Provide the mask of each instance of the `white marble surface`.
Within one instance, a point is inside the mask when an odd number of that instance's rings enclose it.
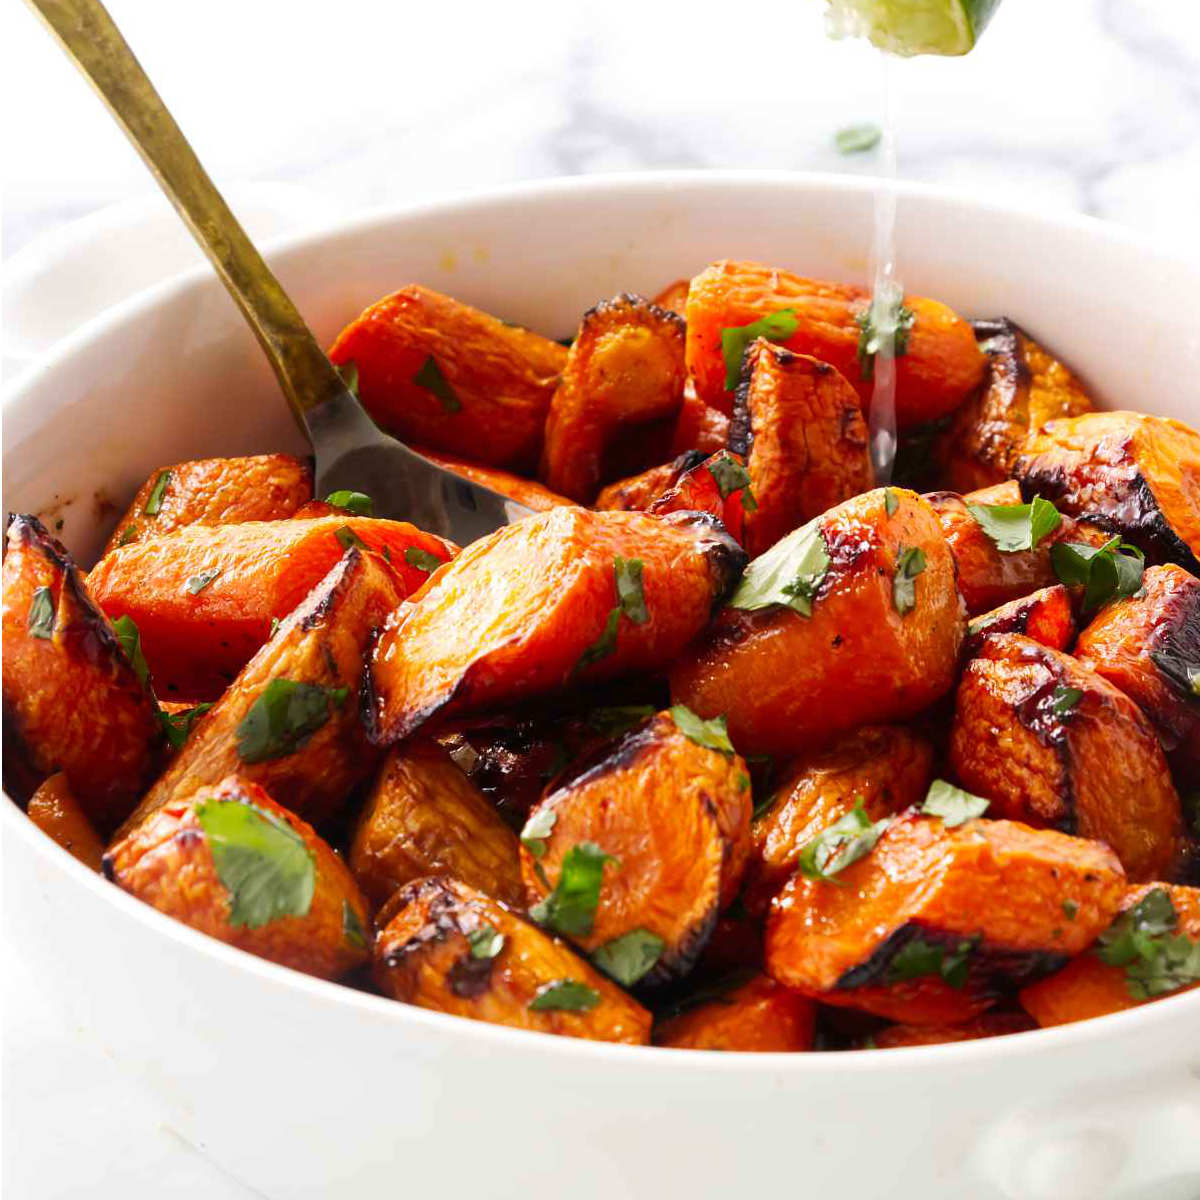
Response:
[[[875,154],[841,158],[831,144],[838,127],[878,117],[880,65],[867,47],[825,41],[817,2],[785,6],[512,0],[508,4],[394,5],[362,0],[315,4],[301,0],[207,0],[203,7],[159,0],[111,0],[111,9],[220,185],[283,184],[307,191],[319,211],[344,213],[529,177],[660,167],[779,167],[872,173]],[[1083,211],[1127,224],[1195,253],[1200,205],[1200,4],[1191,0],[1007,0],[976,52],[966,60],[902,62],[894,70],[900,174],[1034,207]],[[250,1194],[156,1121],[154,1110],[110,1060],[70,1053],[52,1003],[18,963],[5,956],[3,1194],[30,1200],[80,1196],[142,1200],[166,1195],[231,1200]],[[0,101],[3,105],[3,254],[7,260],[81,216],[151,191],[143,167],[74,71],[21,5],[0,9]]]

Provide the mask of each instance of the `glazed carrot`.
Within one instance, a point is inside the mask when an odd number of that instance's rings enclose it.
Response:
[[[674,313],[682,317],[685,315],[687,299],[690,283],[690,279],[679,279],[668,285],[657,294],[653,301],[654,305],[660,308]]]
[[[362,889],[373,902],[380,905],[400,886],[426,875],[451,874],[468,885],[513,905],[520,905],[523,896],[516,835],[438,743],[420,739],[389,751],[361,813],[349,852],[349,864]]]
[[[736,896],[750,848],[751,783],[744,761],[731,750],[722,726],[702,724],[693,714],[678,709],[660,714],[607,749],[603,755],[560,776],[530,815],[522,833],[521,866],[531,916],[576,943],[623,983],[659,984],[689,971],[711,932],[717,913]],[[580,902],[577,892],[584,886],[591,887],[591,900]]]
[[[995,633],[1010,633],[1023,634],[1038,643],[1060,651],[1068,651],[1076,637],[1076,623],[1071,604],[1070,591],[1060,584],[1038,590],[1020,599],[1013,600],[977,617],[969,623],[967,649],[970,654],[976,653],[984,636]]]
[[[654,501],[673,486],[685,472],[704,460],[705,456],[697,451],[687,451],[672,460],[608,485],[599,492],[592,507],[602,511],[646,511]]]
[[[885,1028],[872,1035],[869,1046],[860,1047],[882,1049],[943,1044],[983,1039],[1030,1031],[1038,1025],[1023,1012],[988,1011],[963,1024],[930,1026],[896,1024]]]
[[[556,343],[414,283],[369,307],[339,335],[329,353],[336,365],[355,364],[361,400],[375,421],[404,440],[491,465],[519,469],[532,468],[538,462],[546,413],[566,359],[566,350]]]
[[[742,457],[727,450],[721,450],[686,470],[673,485],[649,505],[648,511],[655,515],[664,516],[673,512],[704,512],[716,517],[740,544],[744,540],[747,515],[757,511],[757,501]]]
[[[634,512],[596,512],[575,508],[560,508],[525,519],[469,546],[421,593],[400,625],[390,621],[378,640],[367,681],[369,730],[379,745],[408,736],[435,716],[474,712],[622,675],[662,670],[701,629],[745,561],[742,551],[721,529],[687,513],[661,519]]]
[[[1180,802],[1154,730],[1136,705],[1110,683],[1069,656],[1016,634],[985,635],[978,652],[968,663],[959,687],[950,744],[950,762],[963,787],[992,800],[992,814],[1104,841],[1113,848],[1132,880],[1167,878],[1181,855],[1183,830]]]
[[[744,753],[797,754],[866,723],[904,719],[917,713],[953,688],[966,620],[955,582],[953,561],[934,512],[924,499],[904,489],[879,489],[843,503],[787,537],[753,563],[709,630],[677,660],[671,671],[672,697],[706,717],[727,713],[733,743]]]
[[[745,546],[752,556],[760,554],[787,533],[843,501],[871,488],[873,481],[866,426],[855,391],[841,374],[825,363],[758,338],[746,351],[730,429],[730,448],[745,458],[756,503],[745,515]]]
[[[185,798],[171,800],[115,844],[104,857],[104,874],[121,888],[164,913],[208,935],[269,960],[323,978],[337,978],[369,959],[367,904],[344,863],[307,823],[274,801],[259,785],[233,774],[215,786],[204,786]]]
[[[357,692],[371,635],[400,600],[394,576],[377,556],[351,549],[253,657],[226,692],[198,721],[180,752],[144,798],[120,832],[125,833],[167,802],[188,797],[201,786],[212,786],[234,772],[287,800],[289,808],[317,825],[338,813],[352,789],[369,775],[378,757],[366,740],[358,711]]]
[[[312,473],[310,464],[290,455],[273,454],[244,457],[203,459],[172,464],[151,473],[116,526],[104,552],[162,535],[187,525],[215,525],[286,519],[312,498]]]
[[[1103,844],[1006,821],[972,820],[948,828],[943,819],[910,813],[894,820],[869,853],[846,866],[833,880],[796,874],[772,905],[766,937],[767,971],[775,980],[829,1004],[850,1007],[909,1024],[954,1024],[971,1019],[1006,992],[1061,965],[1066,957],[1083,951],[1114,917],[1125,887],[1118,859]],[[1074,919],[1064,916],[1063,902],[1073,905]]]
[[[47,778],[31,797],[26,811],[29,819],[66,851],[93,870],[99,871],[105,846],[72,791],[65,775],[61,772]]]
[[[728,993],[661,1022],[654,1031],[654,1044],[669,1048],[753,1052],[799,1052],[812,1050],[817,1008],[811,1000],[774,982],[765,976],[758,975]]]
[[[863,289],[803,278],[780,269],[749,262],[720,261],[713,264],[691,281],[687,306],[687,365],[701,400],[728,412],[733,399],[726,385],[727,368],[721,339],[724,329],[741,328],[787,309],[794,317],[794,331],[779,339],[786,348],[830,364],[848,379],[866,405],[873,389],[871,377],[865,377],[857,355],[862,331],[857,319],[866,312],[870,298]],[[985,363],[969,323],[937,301],[909,296],[903,302],[913,316],[905,353],[896,359],[896,410],[900,427],[909,427],[941,417],[957,408],[982,381]]]
[[[1176,770],[1200,783],[1200,703],[1197,699],[1197,674],[1200,667],[1200,580],[1174,564],[1147,568],[1138,594],[1117,600],[1101,610],[1081,634],[1076,650],[1078,659],[1133,699],[1153,724]]]
[[[596,306],[585,314],[563,370],[561,383],[554,394],[546,424],[542,476],[549,488],[578,501],[590,502],[605,479],[604,456],[610,445],[630,427],[674,417],[681,405],[685,378],[683,321],[676,315],[657,308],[640,297],[625,294]]]
[[[545,511],[553,507],[571,505],[572,501],[551,491],[536,481],[497,468],[485,466],[426,448],[414,447],[421,454],[436,464],[450,470],[464,478],[487,487],[535,511]]]
[[[1102,412],[1053,420],[1031,438],[1012,466],[1025,494],[1037,494],[1053,501],[1060,510],[1118,533],[1145,552],[1150,562],[1176,562],[1194,573],[1200,570],[1200,433],[1178,421],[1133,412]]]
[[[937,438],[933,449],[947,487],[964,493],[1010,478],[1016,458],[1030,435],[1040,430],[1048,420],[1079,415],[1094,408],[1084,385],[1071,371],[1011,321],[1003,318],[973,324],[988,364],[983,387],[954,414],[946,431]]]
[[[752,824],[753,849],[748,868],[745,900],[748,911],[762,913],[796,868],[802,849],[825,829],[861,805],[872,822],[921,802],[933,777],[933,748],[925,739],[900,726],[866,726],[837,740],[831,747],[794,760],[768,808]]]
[[[142,668],[141,676],[62,545],[34,517],[16,516],[9,522],[3,568],[3,687],[6,788],[17,798],[27,798],[47,776],[62,771],[87,816],[106,833],[127,813],[155,770],[161,737],[157,711]]]
[[[1171,965],[1155,957],[1154,941],[1161,947],[1165,938],[1200,942],[1200,888],[1152,884],[1128,889],[1120,910],[1125,918],[1155,892],[1169,899],[1174,920],[1152,940],[1149,955],[1138,953],[1125,966],[1107,962],[1093,949],[1072,959],[1059,971],[1024,988],[1019,995],[1021,1006],[1043,1027],[1066,1024],[1128,1009],[1186,988],[1200,986],[1193,966],[1188,980],[1171,978]]]
[[[504,904],[448,877],[435,877],[417,881],[400,890],[389,906],[393,914],[375,941],[375,975],[381,989],[395,1000],[455,1015],[530,1030],[594,1040],[636,1044],[648,1042],[651,1020],[649,1013],[557,938],[551,937]]]
[[[691,450],[697,450],[705,454],[712,454],[725,447],[728,440],[729,414],[707,404],[697,396],[690,377],[685,384],[682,403],[675,422],[670,447],[670,454],[678,455]]]
[[[404,595],[421,587],[434,567],[453,556],[452,545],[405,522],[374,520],[344,513],[316,520],[255,522],[216,527],[190,526],[154,541],[122,547],[102,559],[88,577],[89,588],[110,618],[132,617],[141,632],[143,650],[159,691],[170,698],[211,699],[219,695],[271,633],[272,624],[293,610],[351,546],[360,546],[384,555]]]

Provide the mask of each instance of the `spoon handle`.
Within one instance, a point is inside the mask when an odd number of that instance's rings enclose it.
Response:
[[[206,254],[264,349],[289,405],[303,432],[312,439],[306,415],[326,401],[346,393],[346,385],[321,348],[309,327],[226,204],[105,8],[96,0],[28,0],[103,99]]]

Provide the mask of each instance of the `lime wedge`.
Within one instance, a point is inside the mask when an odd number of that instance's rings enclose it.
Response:
[[[830,34],[835,37],[866,37],[878,48],[900,56],[933,55],[952,56],[963,55],[970,51],[1001,0],[828,0],[827,21]]]

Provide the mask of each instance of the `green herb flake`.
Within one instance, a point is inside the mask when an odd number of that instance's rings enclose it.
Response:
[[[1173,935],[1178,925],[1178,915],[1166,889],[1155,886],[1134,907],[1119,916],[1099,939],[1094,953],[1106,964],[1125,969],[1127,990],[1134,999],[1144,1000],[1171,992],[1200,981],[1200,941],[1181,934]]]
[[[278,918],[305,915],[310,911],[316,880],[314,857],[302,837],[281,819],[250,804],[231,800],[209,800],[197,804],[194,811],[207,839],[218,877],[230,895],[230,926],[256,929]]]
[[[359,400],[359,372],[356,363],[352,360],[348,360],[336,367],[347,389],[355,398]],[[330,503],[336,503],[331,500],[326,501]]]
[[[614,572],[619,608],[629,620],[638,625],[645,624],[649,619],[643,588],[643,562],[639,559],[625,559],[617,556],[614,560]]]
[[[211,568],[189,578],[185,584],[185,591],[189,594],[195,595],[203,591],[215,581],[224,571],[220,568]]]
[[[281,622],[279,618],[274,615],[271,619],[271,623],[268,637],[272,639],[280,626]]]
[[[174,750],[180,750],[188,740],[195,724],[202,715],[213,707],[212,702],[205,702],[174,714],[160,709],[160,719],[164,734],[170,747]]]
[[[357,912],[348,900],[343,900],[342,909],[342,918],[343,934],[347,942],[356,949],[365,949],[369,946],[365,930]]]
[[[506,936],[498,931],[490,924],[486,924],[466,935],[471,957],[475,959],[486,960],[494,959],[502,950],[506,942]]]
[[[743,772],[739,772],[735,781],[739,791],[744,791],[750,789],[751,785],[751,780],[749,775]]]
[[[914,311],[902,304],[902,295],[897,288],[891,297],[877,296],[858,313],[855,319],[860,331],[857,348],[861,379],[868,381],[873,378],[875,357],[885,348],[887,328],[893,328],[891,357],[896,358],[906,355],[909,335],[915,321]]]
[[[670,714],[678,729],[693,742],[701,746],[718,752],[728,757],[733,755],[734,748],[729,738],[726,718],[723,714],[708,720],[702,718],[685,705],[678,704],[671,707]]]
[[[443,565],[443,560],[434,554],[430,552],[415,546],[411,546],[405,549],[404,560],[407,565],[427,573],[431,573]]]
[[[139,680],[144,684],[149,680],[149,669],[140,645],[140,634],[136,623],[127,614],[112,622],[112,627],[122,651],[129,662]]]
[[[941,779],[937,779],[932,782],[920,810],[923,814],[941,818],[946,828],[956,828],[967,821],[983,816],[991,801],[967,792]]]
[[[882,132],[879,126],[873,123],[864,123],[843,127],[834,134],[834,144],[839,154],[846,155],[866,152],[876,147],[881,140]]]
[[[616,650],[619,619],[622,611],[618,605],[610,611],[603,628],[597,639],[584,650],[576,664],[573,672],[578,672],[612,654]]]
[[[1083,606],[1085,614],[1092,613],[1115,599],[1133,595],[1141,588],[1144,569],[1144,556],[1139,549],[1124,542],[1118,534],[1099,548],[1077,543],[1065,542],[1056,543],[1050,547],[1051,564],[1059,581],[1069,586],[1084,586]]]
[[[979,939],[963,939],[953,948],[926,941],[918,935],[907,942],[895,953],[888,967],[887,980],[892,983],[928,975],[939,975],[951,988],[960,989],[967,983],[971,957]]]
[[[748,469],[727,453],[723,452],[708,461],[707,468],[717,486],[720,497],[726,499],[735,492],[749,488],[751,482]],[[746,507],[747,491],[743,493],[743,506]]]
[[[325,497],[325,503],[348,511],[355,515],[369,518],[374,516],[374,506],[372,498],[364,493],[351,490],[339,490],[331,493]]]
[[[817,592],[830,567],[831,562],[818,522],[815,520],[787,535],[749,564],[729,603],[731,607],[747,610],[755,610],[775,605],[788,606],[804,617],[811,617]]]
[[[534,811],[527,820],[520,834],[520,841],[534,858],[542,858],[546,851],[546,841],[552,832],[557,819],[557,813],[553,808],[546,806]]]
[[[1055,687],[1050,697],[1050,707],[1053,713],[1058,716],[1064,716],[1073,710],[1083,696],[1082,690],[1060,684]]]
[[[792,308],[784,308],[746,325],[722,328],[721,337],[722,350],[725,367],[725,387],[729,392],[737,388],[740,377],[745,350],[756,340],[761,338],[774,342],[785,341],[796,333],[800,322]]]
[[[55,610],[51,587],[42,586],[35,589],[28,612],[27,627],[30,636],[44,640],[52,640],[55,622]]]
[[[1001,552],[1011,553],[1035,550],[1042,540],[1057,529],[1062,523],[1061,515],[1053,504],[1040,497],[1035,497],[1031,504],[1003,505],[967,505],[969,513]]]
[[[327,722],[334,709],[342,705],[350,693],[347,687],[334,688],[281,678],[271,680],[250,708],[235,731],[238,755],[243,762],[255,763],[284,757],[302,748],[313,734]]]
[[[893,579],[893,601],[896,611],[903,616],[912,611],[916,604],[916,578],[925,570],[926,560],[923,550],[919,547],[909,547],[901,546],[898,553],[896,569]]]
[[[656,709],[650,705],[622,705],[597,707],[587,715],[587,722],[590,729],[604,737],[614,737],[640,725],[655,713]]]
[[[639,928],[610,941],[599,947],[591,956],[593,963],[624,987],[631,987],[644,977],[657,963],[665,946],[663,939],[644,929]]]
[[[890,517],[897,511],[899,502],[896,492],[889,487],[884,490],[884,503],[886,515]]]
[[[144,514],[150,516],[157,516],[160,512],[166,490],[174,474],[171,470],[164,470],[158,475],[143,510]]]
[[[448,381],[434,357],[430,355],[425,360],[422,366],[413,377],[412,382],[432,393],[439,401],[444,411],[449,414],[458,413],[462,407],[461,401]]]
[[[827,880],[870,852],[891,822],[889,817],[873,823],[866,813],[861,798],[856,798],[854,809],[827,827],[801,848],[798,860],[798,868],[807,878]]]
[[[345,551],[354,548],[369,550],[369,548],[350,526],[343,526],[335,531],[335,536]]]
[[[604,865],[608,863],[618,864],[618,860],[602,851],[594,842],[582,842],[570,848],[563,857],[557,884],[545,898],[529,910],[530,917],[539,924],[572,938],[586,937],[591,934],[602,885]]]
[[[116,544],[118,548],[125,546],[133,542],[138,537],[138,530],[136,524],[130,524],[123,529],[119,537]]]
[[[1078,912],[1078,905],[1074,900],[1066,899],[1062,901],[1061,907],[1064,914],[1069,920],[1074,921]]]
[[[534,1011],[546,1011],[557,1010],[583,1012],[590,1011],[598,1005],[601,998],[599,992],[580,981],[568,979],[559,979],[546,984],[539,988],[528,1008]]]

